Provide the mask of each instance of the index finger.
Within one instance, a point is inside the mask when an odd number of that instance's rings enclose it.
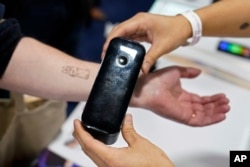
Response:
[[[124,37],[130,39],[131,39],[130,37],[138,33],[138,32],[140,28],[140,24],[138,24],[138,22],[133,21],[132,18],[128,20],[123,22],[118,25],[114,27],[106,39],[105,43],[104,43],[101,56],[103,60],[109,44],[112,39],[116,37]],[[139,33],[141,33],[140,31]]]

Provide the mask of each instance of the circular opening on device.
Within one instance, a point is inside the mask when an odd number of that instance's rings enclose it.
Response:
[[[123,66],[125,66],[128,62],[128,58],[125,56],[119,56],[118,59],[118,63]]]

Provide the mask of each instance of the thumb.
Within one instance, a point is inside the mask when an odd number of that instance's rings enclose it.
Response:
[[[136,132],[133,126],[133,119],[131,114],[126,114],[125,118],[122,125],[122,135],[124,139],[128,144],[130,146],[134,144],[140,137]]]
[[[149,72],[150,68],[155,64],[158,58],[162,56],[165,52],[163,51],[165,50],[160,47],[162,45],[158,45],[156,42],[156,44],[152,44],[145,57],[143,62],[142,69],[143,73],[145,73],[145,74]]]
[[[149,50],[144,59],[142,66],[142,72],[145,74],[147,74],[150,70],[152,66],[153,66],[157,59],[157,57],[153,57],[155,56],[150,53],[152,53],[151,50]]]
[[[200,76],[201,70],[196,68],[190,67],[178,67],[178,69],[180,72],[182,78],[194,78],[198,76],[199,74]]]

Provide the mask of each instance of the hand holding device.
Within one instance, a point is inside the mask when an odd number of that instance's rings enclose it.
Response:
[[[93,86],[88,99],[85,106],[82,116],[82,124],[85,129],[95,138],[101,141],[106,144],[113,144],[117,139],[123,119],[125,115],[128,106],[140,71],[145,53],[145,48],[139,43],[121,38],[115,38],[111,40],[108,48]]]

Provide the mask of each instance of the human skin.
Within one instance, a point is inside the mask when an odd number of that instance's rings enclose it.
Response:
[[[66,54],[56,49],[42,43],[34,39],[25,37],[19,43],[3,76],[0,80],[0,87],[6,89],[36,96],[49,99],[53,99],[65,101],[86,101],[87,99],[100,66],[99,64],[89,62],[80,60]],[[194,68],[172,66],[172,67],[165,68],[149,74],[143,74],[139,77],[132,97],[130,102],[130,106],[138,107],[147,109],[165,118],[173,120],[191,126],[204,126],[213,124],[221,121],[226,118],[226,113],[230,110],[229,101],[225,94],[219,93],[214,95],[202,96],[187,91],[182,88],[180,80],[182,78],[192,79],[198,76],[201,71]],[[191,116],[195,113],[195,117]]]
[[[133,17],[121,23],[114,28],[108,36],[106,41],[103,47],[102,57],[104,57],[107,47],[111,39],[115,37],[123,37],[134,40],[147,42],[152,44],[149,50],[146,55],[142,68],[143,72],[147,73],[152,66],[156,61],[161,56],[172,51],[185,44],[188,38],[192,37],[192,29],[190,24],[186,18],[182,15],[170,16],[161,15],[146,13],[138,13]],[[211,5],[195,10],[195,13],[200,17],[202,24],[202,32],[203,36],[218,37],[250,37],[250,0],[222,0]]]
[[[122,128],[121,130],[123,138],[127,142],[128,146],[119,148],[110,147],[93,138],[88,132],[84,130],[79,120],[74,120],[74,129],[73,136],[77,139],[81,146],[83,151],[95,162],[98,167],[136,167],[140,166],[145,167],[174,167],[174,165],[167,155],[158,147],[149,141],[138,134],[136,132],[133,126],[132,114],[127,114],[123,122]]]

